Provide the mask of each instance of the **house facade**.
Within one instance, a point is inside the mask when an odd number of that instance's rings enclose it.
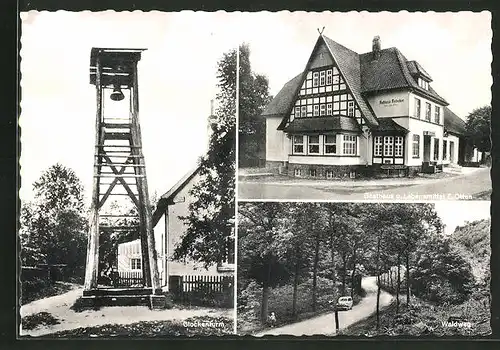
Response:
[[[390,173],[397,176],[405,176],[424,171],[434,172],[451,163],[458,163],[459,157],[460,140],[465,129],[445,130],[446,120],[449,111],[447,101],[431,87],[432,78],[417,61],[408,61],[397,48],[382,49],[379,36],[374,38],[371,52],[359,54],[339,44],[325,36],[320,35],[303,72],[288,82],[265,109],[263,115],[266,119],[266,166],[284,168],[290,176],[322,178],[354,177],[378,173]]]
[[[162,195],[153,214],[153,223],[159,274],[162,288],[168,290],[169,276],[194,276],[198,275],[210,276],[233,275],[235,267],[234,262],[234,248],[228,252],[227,261],[215,266],[205,269],[202,264],[188,260],[182,261],[172,261],[173,252],[177,244],[181,241],[186,229],[186,223],[180,218],[189,215],[189,205],[194,199],[190,193],[193,186],[199,179],[199,167],[188,173],[166,193]],[[118,250],[118,272],[141,272],[142,264],[139,239],[126,243],[120,244]]]

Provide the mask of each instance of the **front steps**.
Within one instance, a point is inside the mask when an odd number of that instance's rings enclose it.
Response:
[[[152,288],[110,288],[108,289],[104,289],[84,290],[83,295],[81,299],[84,306],[87,307],[118,306],[148,306],[150,309],[155,310],[165,309],[167,306],[167,297],[161,290],[157,290],[157,294],[153,294]]]

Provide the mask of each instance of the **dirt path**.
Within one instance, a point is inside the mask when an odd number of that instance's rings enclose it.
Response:
[[[174,320],[181,321],[191,317],[200,316],[224,317],[233,318],[233,311],[228,309],[211,309],[207,308],[185,309],[151,310],[145,306],[111,307],[104,307],[97,311],[91,310],[87,310],[77,313],[70,309],[76,299],[82,295],[83,288],[78,288],[69,292],[56,296],[32,302],[21,307],[21,317],[32,314],[44,311],[51,313],[55,318],[59,319],[60,324],[49,326],[41,326],[32,330],[23,330],[21,325],[20,336],[39,336],[53,333],[65,330],[75,329],[81,327],[98,326],[108,324],[129,324],[144,321],[161,321]]]
[[[277,328],[270,329],[254,335],[256,336],[273,335],[292,335],[296,336],[321,334],[322,335],[336,335],[334,316],[333,311],[326,314],[289,325]],[[367,317],[376,312],[376,277],[365,277],[362,281],[362,287],[368,293],[352,310],[339,312],[339,319],[340,329],[343,329]],[[381,309],[387,306],[391,303],[393,296],[381,290],[380,301],[380,305]]]

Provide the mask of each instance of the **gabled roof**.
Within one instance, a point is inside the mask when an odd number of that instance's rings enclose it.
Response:
[[[354,97],[367,123],[372,127],[376,127],[379,122],[364,96],[378,92],[396,89],[409,89],[429,99],[444,105],[448,105],[445,99],[438,95],[432,87],[427,90],[419,86],[415,78],[418,74],[424,76],[431,80],[430,75],[415,61],[408,61],[397,48],[389,48],[380,51],[380,57],[376,60],[372,60],[373,52],[359,54],[339,44],[326,36],[320,35],[323,39]],[[305,75],[303,72],[287,82],[263,112],[262,116],[281,116],[283,120],[278,129],[283,129],[287,121],[289,112],[296,97]]]
[[[338,131],[349,131],[358,133],[362,132],[355,118],[336,115],[338,116],[324,116],[318,117],[296,118],[287,126],[286,126],[284,130],[289,133],[298,133]]]
[[[466,124],[464,120],[463,120],[459,117],[447,107],[445,107],[444,110],[444,128],[447,132],[461,136],[465,136],[466,134]]]
[[[174,203],[173,201],[175,197],[189,182],[200,170],[200,166],[193,169],[186,174],[168,191],[160,197],[159,201],[153,214],[153,227],[155,227],[158,222],[168,206]]]
[[[337,43],[331,39],[325,36],[322,36],[330,50],[335,62],[336,62],[340,71],[343,75],[355,99],[359,106],[362,113],[365,117],[366,121],[372,126],[376,126],[378,122],[371,109],[365,100],[361,95],[362,86],[361,79],[360,61],[359,56],[357,53]]]
[[[380,57],[377,61],[372,59],[373,52],[364,53],[360,55],[362,87],[362,92],[367,94],[394,89],[411,89],[432,100],[448,106],[448,102],[434,91],[431,87],[427,90],[419,86],[411,72],[409,66],[416,71],[420,69],[425,72],[416,62],[409,64],[409,61],[401,53],[397,48],[388,48],[380,51]]]

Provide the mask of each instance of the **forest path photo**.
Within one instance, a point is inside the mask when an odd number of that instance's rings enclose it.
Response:
[[[255,334],[255,336],[274,335],[289,335],[291,334],[296,336],[321,334],[331,336],[336,335],[334,315],[333,311],[324,315],[278,328],[274,328]],[[376,312],[377,285],[375,276],[362,278],[362,287],[367,293],[365,297],[355,306],[350,310],[338,313],[339,323],[339,329],[341,330],[363,319],[368,317]],[[385,291],[381,291],[380,298],[380,308],[383,308],[390,304],[394,297]]]

